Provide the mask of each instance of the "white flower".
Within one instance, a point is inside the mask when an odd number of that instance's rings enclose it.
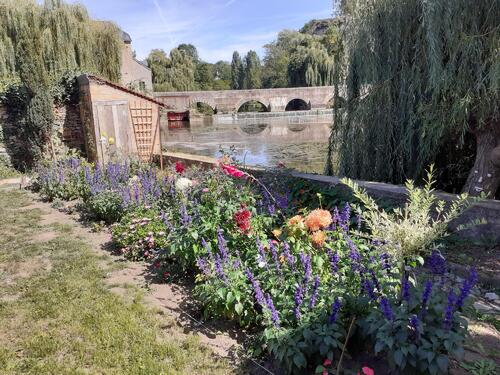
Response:
[[[177,190],[182,192],[193,185],[193,183],[190,179],[183,177],[181,177],[176,180],[175,185],[176,190]]]

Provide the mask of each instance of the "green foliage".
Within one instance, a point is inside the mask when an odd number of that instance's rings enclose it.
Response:
[[[122,196],[113,191],[103,191],[91,196],[85,203],[84,208],[93,219],[97,221],[104,221],[107,223],[113,223],[121,219],[125,212],[124,202]]]
[[[461,363],[461,367],[468,371],[473,375],[494,375],[498,373],[498,366],[493,361],[489,360],[485,360],[477,360],[471,363]]]
[[[165,281],[175,272],[176,276],[196,273],[195,294],[202,304],[205,317],[224,317],[256,331],[255,354],[266,353],[273,356],[288,373],[303,374],[323,363],[324,359],[338,359],[348,340],[361,341],[388,360],[399,371],[419,369],[424,374],[446,373],[450,354],[461,355],[466,328],[460,312],[477,279],[475,272],[459,286],[440,270],[446,267],[436,253],[426,261],[429,271],[423,284],[407,274],[414,274],[416,263],[408,262],[408,269],[401,268],[397,250],[391,255],[386,251],[396,248],[388,225],[399,226],[408,219],[423,227],[429,237],[441,235],[441,222],[458,215],[460,204],[453,202],[448,212],[432,195],[432,172],[425,189],[416,189],[409,183],[409,203],[394,215],[381,212],[377,205],[353,184],[354,194],[366,207],[366,223],[380,241],[372,241],[372,234],[360,233],[363,224],[352,216],[348,205],[341,210],[303,209],[299,212],[272,196],[258,179],[232,166],[230,156],[225,156],[218,168],[204,170],[185,168],[180,164],[168,170],[166,176],[160,176],[154,168],[130,168],[129,164],[110,164],[103,167],[61,169],[57,164],[53,172],[41,174],[41,179],[64,181],[72,174],[82,174],[90,196],[82,204],[100,220],[117,221],[123,213],[130,212],[113,229],[114,242],[132,259],[149,259]],[[405,229],[395,237],[415,252],[427,246]],[[438,221],[426,223],[436,231],[428,231],[422,223],[434,202],[438,208]],[[380,233],[369,224],[380,220],[386,233]],[[318,195],[318,204],[322,205],[323,197]],[[289,220],[284,214],[297,214]]]
[[[372,238],[379,241],[384,240],[386,249],[394,256],[401,260],[409,260],[426,254],[436,245],[437,241],[446,236],[448,224],[462,213],[470,205],[467,194],[462,194],[447,206],[446,202],[437,198],[433,191],[433,168],[431,165],[423,188],[415,187],[413,181],[409,180],[405,184],[408,197],[407,201],[402,208],[395,208],[392,213],[380,209],[375,200],[368,195],[364,189],[360,188],[358,184],[348,178],[341,181],[352,189],[354,196],[363,204],[363,212],[360,207],[355,206],[362,216],[364,222],[368,227]]]
[[[257,89],[262,87],[261,74],[262,67],[261,66],[260,60],[256,52],[251,50],[247,54],[245,58],[245,74],[244,89]]]
[[[162,249],[166,249],[168,244],[167,239],[167,234],[168,228],[163,220],[158,210],[140,207],[135,210],[125,215],[118,223],[113,226],[112,233],[114,243],[120,248],[120,252],[126,257],[133,260],[152,259],[156,252]]]
[[[242,61],[240,56],[238,52],[234,51],[232,58],[231,67],[231,88],[236,90],[237,89],[243,89],[244,85],[244,79],[245,73]]]
[[[64,93],[70,72],[89,71],[105,77],[113,81],[118,81],[120,74],[120,61],[122,44],[117,27],[110,23],[91,20],[83,6],[66,4],[62,1],[48,0],[42,5],[30,0],[13,1],[7,0],[0,5],[0,93],[0,100],[8,107],[9,123],[4,130],[9,140],[7,146],[16,168],[23,169],[31,168],[47,151],[47,145],[52,135],[53,114],[52,110],[54,95],[58,101],[69,99],[70,93]]]
[[[386,319],[380,311],[375,311],[363,321],[362,328],[365,334],[373,337],[375,354],[384,352],[391,367],[399,369],[405,373],[411,373],[410,369],[417,370],[417,373],[427,373],[432,375],[448,373],[449,362],[448,353],[453,354],[458,360],[464,357],[463,343],[467,328],[467,321],[463,318],[457,317],[451,329],[442,328],[442,319],[446,305],[442,303],[446,298],[446,294],[441,291],[435,291],[432,297],[425,315],[421,313],[421,307],[418,301],[410,301],[410,305],[405,302],[393,309],[394,319],[390,321]],[[418,327],[409,327],[409,323],[412,316],[417,317]],[[421,287],[417,291],[417,299],[422,291]],[[418,318],[419,314],[422,318]]]
[[[148,65],[152,71],[154,91],[188,91],[196,89],[195,76],[196,64],[192,56],[193,51],[185,48],[176,48],[171,50],[169,56],[162,50],[152,50],[147,59]]]
[[[6,160],[4,156],[0,156],[0,179],[4,179],[11,178],[19,176],[19,173],[14,169],[12,167],[8,161],[9,160]]]
[[[345,50],[341,66],[343,70],[337,82],[346,87],[347,103],[333,130],[331,141],[337,151],[329,156],[338,158],[338,167],[333,172],[353,178],[401,183],[408,178],[418,179],[425,174],[425,166],[438,161],[437,156],[446,145],[453,151],[451,155],[441,155],[447,160],[441,160],[442,165],[455,164],[463,158],[470,158],[469,149],[461,147],[463,139],[470,129],[474,135],[483,130],[493,135],[500,117],[499,106],[500,62],[498,58],[498,19],[500,15],[499,2],[458,0],[451,2],[443,0],[429,2],[421,0],[402,1],[394,0],[377,0],[372,2],[357,1],[350,3],[345,16],[346,24],[343,30]]]

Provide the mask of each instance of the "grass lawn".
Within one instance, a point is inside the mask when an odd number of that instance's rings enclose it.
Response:
[[[233,373],[228,364],[215,358],[210,351],[202,346],[194,336],[186,336],[167,318],[145,307],[137,290],[131,288],[132,298],[119,297],[111,292],[103,279],[108,271],[105,261],[90,249],[89,245],[71,235],[71,228],[42,226],[40,221],[42,213],[39,209],[20,209],[32,203],[30,196],[20,191],[0,189],[0,374],[224,374]],[[47,241],[37,240],[37,235],[46,231],[56,231],[57,235]]]

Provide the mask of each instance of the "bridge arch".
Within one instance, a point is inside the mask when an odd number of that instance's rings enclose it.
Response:
[[[242,99],[237,105],[235,109],[237,113],[246,112],[270,112],[270,107],[266,105],[265,106],[264,101],[260,100],[250,99]]]
[[[310,110],[311,108],[311,104],[310,102],[306,102],[306,100],[299,98],[295,98],[290,100],[289,100],[286,106],[285,107],[285,111],[301,111]]]
[[[191,107],[192,108],[196,110],[198,112],[202,114],[212,115],[217,113],[217,108],[204,101],[195,101],[197,102],[192,102]]]

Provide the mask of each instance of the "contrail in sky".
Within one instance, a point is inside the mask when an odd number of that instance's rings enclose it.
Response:
[[[170,41],[172,47],[173,46],[175,45],[174,40],[169,29],[168,23],[164,15],[161,7],[157,0],[153,0],[153,2],[157,10],[159,16],[162,22],[166,28],[167,35]],[[237,0],[229,0],[233,2]]]

